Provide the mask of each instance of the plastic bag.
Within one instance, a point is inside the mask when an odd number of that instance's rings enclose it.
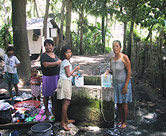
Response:
[[[82,76],[79,76],[75,77],[75,86],[80,87],[84,86],[84,76],[80,75]]]

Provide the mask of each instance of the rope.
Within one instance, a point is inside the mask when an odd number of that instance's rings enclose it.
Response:
[[[110,120],[106,120],[103,110],[103,105],[102,101],[103,103],[102,94],[102,90],[101,88],[100,94],[101,98],[100,96],[100,102],[101,110],[100,108],[102,116],[105,123],[106,122],[110,123],[114,121],[115,121],[116,118],[115,115],[113,119],[109,121]]]

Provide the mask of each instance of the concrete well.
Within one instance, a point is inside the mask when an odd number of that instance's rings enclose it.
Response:
[[[72,89],[72,96],[71,103],[69,107],[68,114],[69,118],[72,119],[76,120],[76,125],[85,126],[96,126],[104,128],[112,128],[114,125],[114,110],[115,112],[114,105],[114,91],[113,87],[109,88],[102,88],[101,86],[97,85],[85,85],[82,87],[77,87],[73,86]],[[54,96],[55,102],[55,104],[54,108],[56,121],[60,121],[61,117],[61,101],[57,100],[56,97],[56,92]]]

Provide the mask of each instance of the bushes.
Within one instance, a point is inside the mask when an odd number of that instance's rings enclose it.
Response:
[[[110,53],[111,52],[112,48],[108,47],[105,47],[105,53]]]
[[[7,48],[9,44],[13,44],[13,38],[11,33],[9,29],[10,27],[11,26],[4,24],[6,25],[2,26],[2,28],[0,30],[0,48],[2,48],[6,49]]]

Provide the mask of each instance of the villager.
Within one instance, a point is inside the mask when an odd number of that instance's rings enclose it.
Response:
[[[119,115],[119,122],[116,124],[118,125],[122,125],[119,127],[124,128],[125,128],[127,124],[128,108],[128,102],[132,102],[132,96],[131,79],[130,81],[131,73],[131,66],[130,61],[127,55],[121,53],[121,43],[119,40],[115,40],[114,42],[113,40],[113,50],[115,54],[115,56],[114,57],[110,59],[110,72],[108,69],[105,74],[112,73],[114,90],[114,100],[115,104],[117,104]]]
[[[61,53],[61,57],[60,58],[62,61],[60,69],[60,78],[58,82],[57,95],[57,99],[63,100],[62,101],[62,116],[60,125],[64,130],[69,131],[70,129],[68,127],[68,123],[72,123],[76,121],[73,120],[69,120],[67,115],[68,107],[70,104],[70,102],[72,94],[72,76],[75,71],[80,69],[80,67],[79,65],[77,66],[72,70],[72,66],[70,62],[70,58],[72,57],[72,52],[70,47],[68,46],[64,46],[62,49]]]
[[[41,60],[40,58],[41,63],[42,73],[43,73],[42,80],[42,93],[44,97],[43,101],[44,101],[45,110],[45,114],[48,116],[52,115],[48,109],[48,100],[51,95],[52,105],[54,105],[53,98],[53,92],[56,90],[59,78],[59,73],[61,61],[54,53],[53,51],[54,45],[53,41],[49,39],[48,39],[46,40],[45,40],[44,44],[46,51],[46,52],[41,55]]]
[[[16,93],[16,96],[18,96],[18,87],[19,79],[17,71],[17,68],[20,64],[20,62],[16,56],[14,56],[14,48],[12,47],[8,47],[6,51],[6,53],[3,57],[4,62],[5,64],[4,68],[5,76],[6,81],[8,85],[8,89],[10,96],[11,99],[13,99],[12,86],[13,85],[14,85]]]
[[[31,93],[33,97],[34,100],[36,100],[36,97],[40,102],[40,97],[41,89],[40,84],[41,86],[41,78],[42,77],[38,76],[38,72],[37,68],[33,67],[31,70],[31,77],[30,81],[31,87]]]

